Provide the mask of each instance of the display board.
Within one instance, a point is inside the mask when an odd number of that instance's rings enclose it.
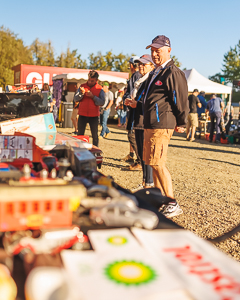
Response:
[[[52,113],[48,113],[46,114],[42,114],[29,117],[25,118],[17,119],[12,120],[3,122],[0,123],[1,131],[2,134],[14,134],[14,132],[18,131],[23,133],[44,132],[56,132],[56,127]]]

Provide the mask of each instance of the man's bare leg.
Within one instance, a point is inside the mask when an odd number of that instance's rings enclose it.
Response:
[[[153,168],[153,177],[155,186],[159,188],[161,191],[161,189],[159,186],[155,185],[160,183],[160,184],[166,196],[167,196],[174,199],[172,183],[172,181],[170,173],[166,166],[165,165],[163,166],[152,166]],[[155,182],[155,175],[157,178],[156,183]],[[159,180],[159,183],[158,182]]]
[[[194,140],[195,136],[196,127],[194,125],[192,128],[191,140]]]
[[[190,127],[191,126],[187,125],[186,130],[186,139],[189,139],[190,133]]]
[[[153,173],[153,177],[154,185],[155,187],[160,189],[161,193],[164,194],[164,191],[162,186],[158,178],[158,175],[157,170],[154,169],[152,165]]]
[[[75,129],[75,132],[79,131],[78,130],[78,126],[77,119],[71,118],[73,119],[71,119]]]

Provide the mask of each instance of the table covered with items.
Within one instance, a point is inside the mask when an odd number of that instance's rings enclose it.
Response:
[[[29,120],[19,120],[18,124],[1,123],[0,150],[0,299],[8,300],[17,299],[37,300],[120,299],[205,299],[240,299],[240,271],[239,264],[218,250],[208,242],[201,239],[189,231],[184,230],[161,214],[160,209],[169,202],[170,198],[163,196],[157,188],[143,189],[133,193],[118,185],[111,176],[105,176],[98,171],[96,157],[90,144],[67,135],[54,132],[54,123],[44,115],[41,125],[53,132],[36,132],[36,125],[29,125]],[[24,127],[30,127],[18,131],[16,127]]]

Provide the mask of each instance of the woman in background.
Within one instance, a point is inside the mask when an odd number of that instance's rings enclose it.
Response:
[[[124,126],[126,126],[126,117],[127,113],[124,109],[123,101],[122,98],[125,92],[126,88],[123,90],[119,90],[118,92],[118,96],[116,100],[116,104],[115,108],[117,112],[118,116],[118,125],[119,127]]]
[[[134,88],[131,94],[131,98],[125,99],[125,105],[130,106],[134,109],[132,110],[133,116],[133,121],[132,128],[135,132],[135,136],[137,147],[138,155],[140,158],[143,171],[143,182],[133,191],[143,188],[148,188],[154,186],[153,179],[152,168],[150,165],[146,165],[143,159],[144,130],[143,119],[144,118],[143,113],[143,101],[147,87],[145,85],[146,82],[150,73],[154,69],[154,65],[151,56],[147,54],[142,56],[137,61],[139,64],[139,72],[143,76],[134,83]],[[135,170],[135,165],[130,166],[130,170]]]

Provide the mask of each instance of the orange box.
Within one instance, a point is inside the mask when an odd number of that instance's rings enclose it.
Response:
[[[0,208],[0,231],[12,231],[43,228],[49,228],[68,227],[72,225],[72,212],[71,208],[78,206],[80,204],[80,200],[86,195],[86,188],[79,184],[58,184],[56,179],[56,184],[48,186],[47,184],[38,186],[24,183],[24,185],[20,183],[16,186],[5,186],[1,187]]]

